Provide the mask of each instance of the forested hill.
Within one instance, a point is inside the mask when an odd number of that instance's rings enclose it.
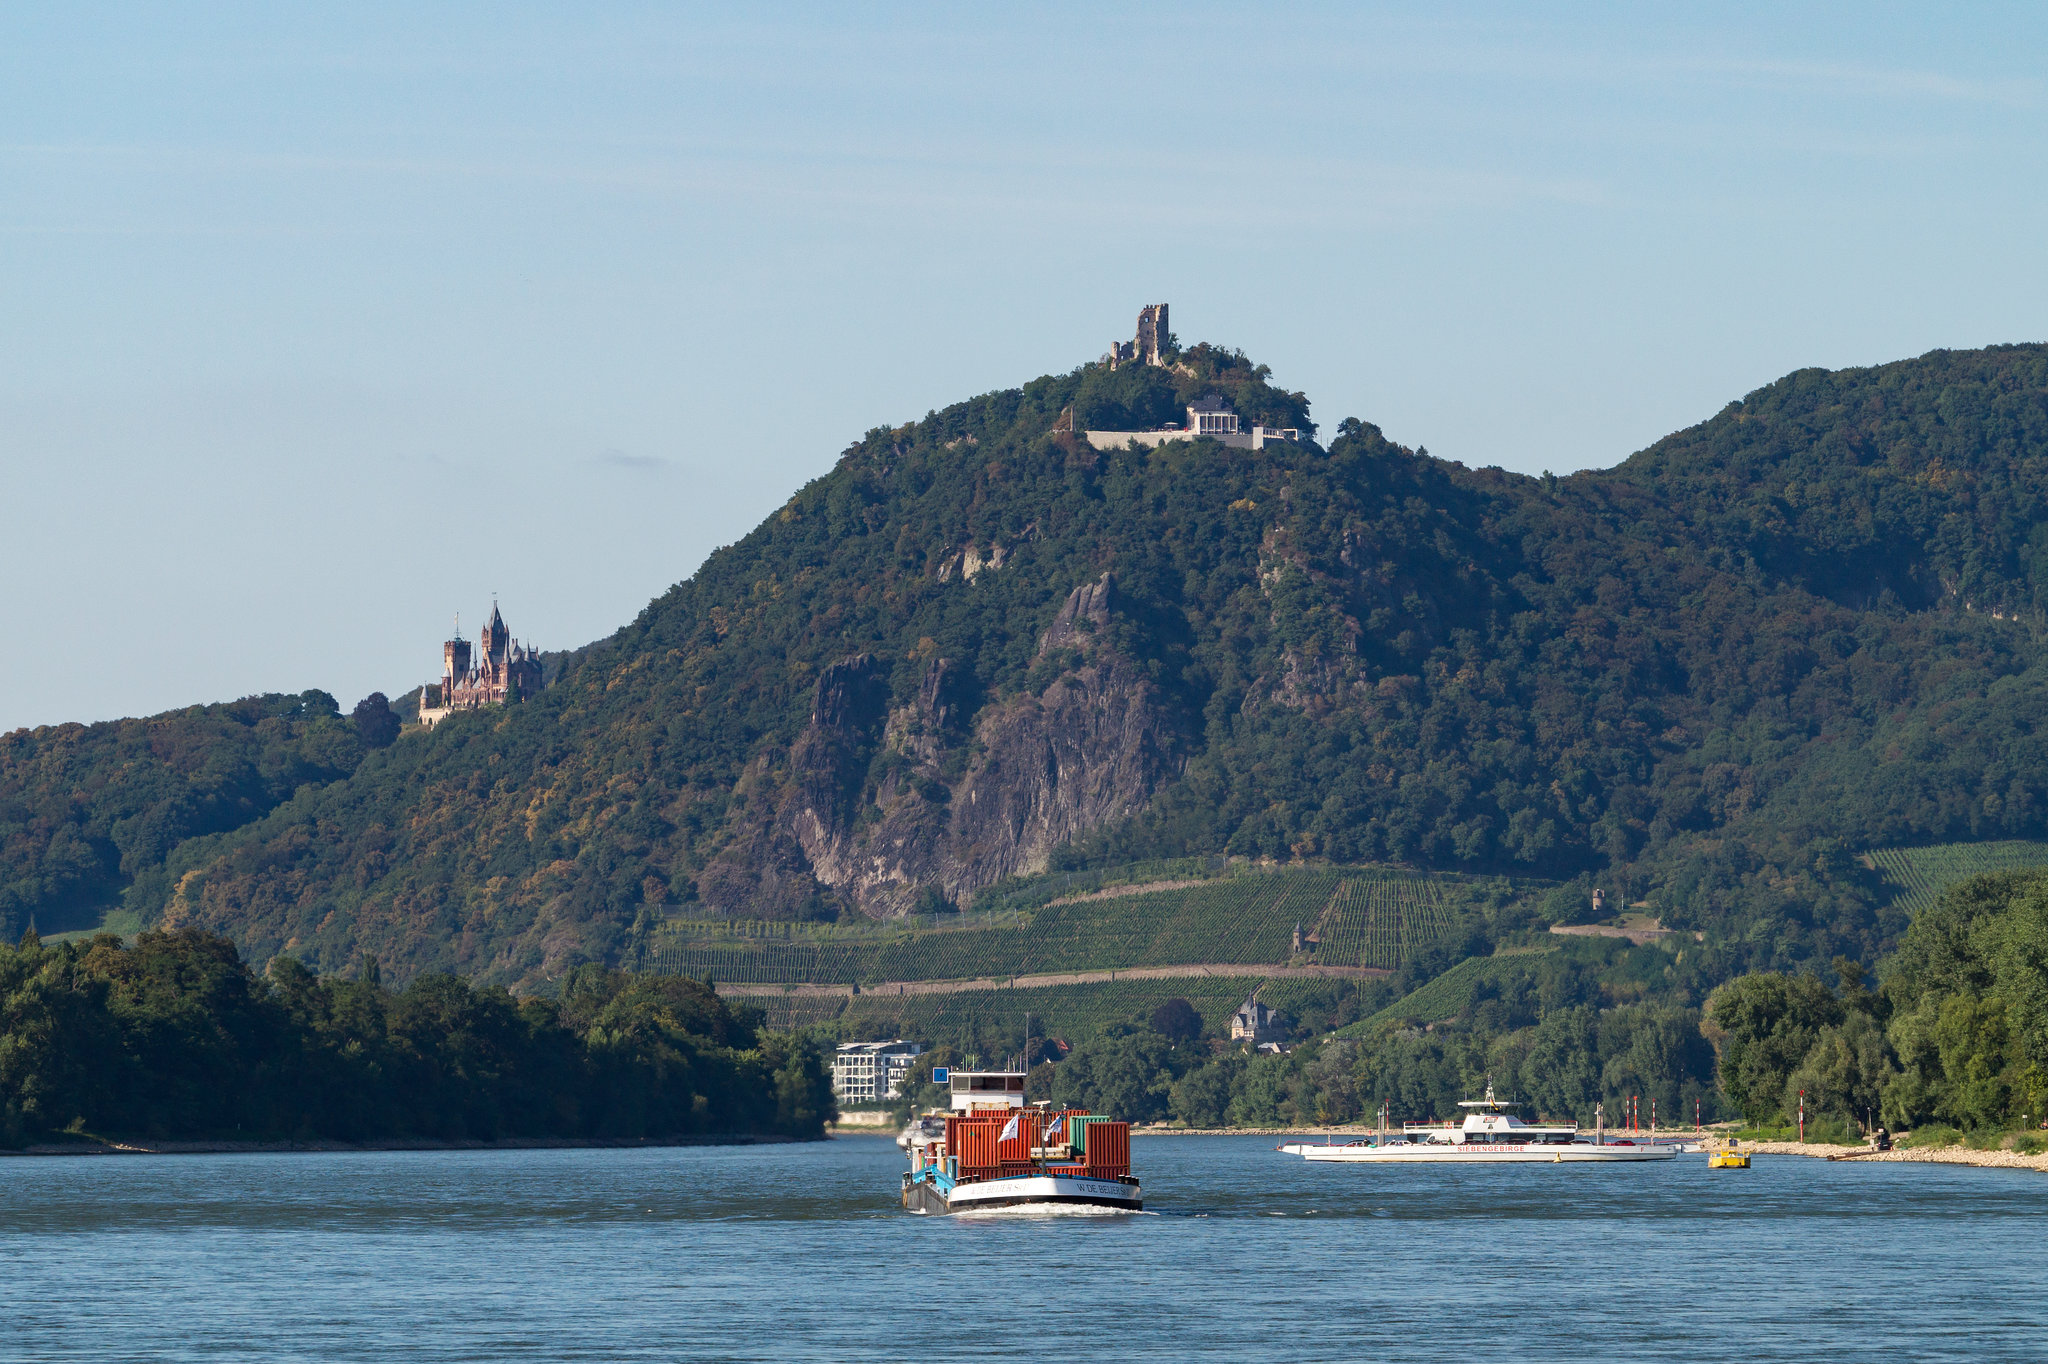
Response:
[[[1652,903],[1669,925],[1700,930],[1732,968],[1871,956],[1899,930],[1857,853],[1873,844],[2040,834],[2048,811],[2041,594],[2048,586],[2048,348],[2026,346],[1928,356],[1875,369],[1794,374],[1611,470],[1544,480],[1438,461],[1349,419],[1315,443],[1242,451],[1203,441],[1105,453],[1054,429],[1154,425],[1192,397],[1221,393],[1248,422],[1305,426],[1307,403],[1234,353],[1196,347],[1174,369],[1085,367],[866,434],[836,465],[527,704],[409,733],[241,825],[177,843],[156,867],[121,865],[142,915],[228,932],[257,960],[284,950],[331,969],[372,953],[398,978],[435,966],[536,985],[587,959],[618,963],[666,916],[821,917],[961,906],[999,879],[1047,868],[1205,852],[1590,878]],[[6,782],[47,742],[40,731],[8,738]]]

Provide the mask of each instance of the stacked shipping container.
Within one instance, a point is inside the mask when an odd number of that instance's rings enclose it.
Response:
[[[1130,1167],[1129,1124],[1077,1111],[1056,1114],[1028,1108],[1000,1117],[950,1115],[946,1118],[945,1153],[954,1163],[955,1178],[978,1179],[1018,1175],[1042,1169],[1048,1173],[1113,1177],[1127,1176]],[[1046,1131],[1063,1118],[1058,1137],[1048,1147]],[[1002,1134],[1012,1120],[1017,1123],[1017,1131],[1006,1139]]]

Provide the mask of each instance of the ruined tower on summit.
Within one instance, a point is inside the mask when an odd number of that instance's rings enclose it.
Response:
[[[1168,304],[1162,303],[1142,307],[1138,319],[1135,339],[1131,342],[1115,342],[1107,359],[1112,370],[1123,363],[1141,363],[1156,366],[1164,365],[1163,353],[1170,337]]]

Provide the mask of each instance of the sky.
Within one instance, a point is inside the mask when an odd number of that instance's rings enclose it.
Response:
[[[266,691],[397,694],[433,676],[454,615],[472,638],[495,597],[515,635],[547,649],[603,638],[829,467],[863,431],[1095,359],[1161,300],[1180,339],[1237,346],[1308,395],[1325,430],[1353,415],[1444,458],[1529,472],[1605,467],[1796,368],[1867,365],[1945,348],[2047,339],[2048,9],[2029,6],[1062,6],[9,5],[0,21],[0,729],[136,715]]]

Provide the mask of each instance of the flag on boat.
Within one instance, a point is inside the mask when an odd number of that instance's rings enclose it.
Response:
[[[1009,1140],[1020,1135],[1020,1127],[1021,1113],[1012,1116],[1000,1134],[1000,1140]]]
[[[1061,1134],[1064,1123],[1064,1114],[1060,1114],[1046,1130],[1044,1137],[1047,1142]]]

